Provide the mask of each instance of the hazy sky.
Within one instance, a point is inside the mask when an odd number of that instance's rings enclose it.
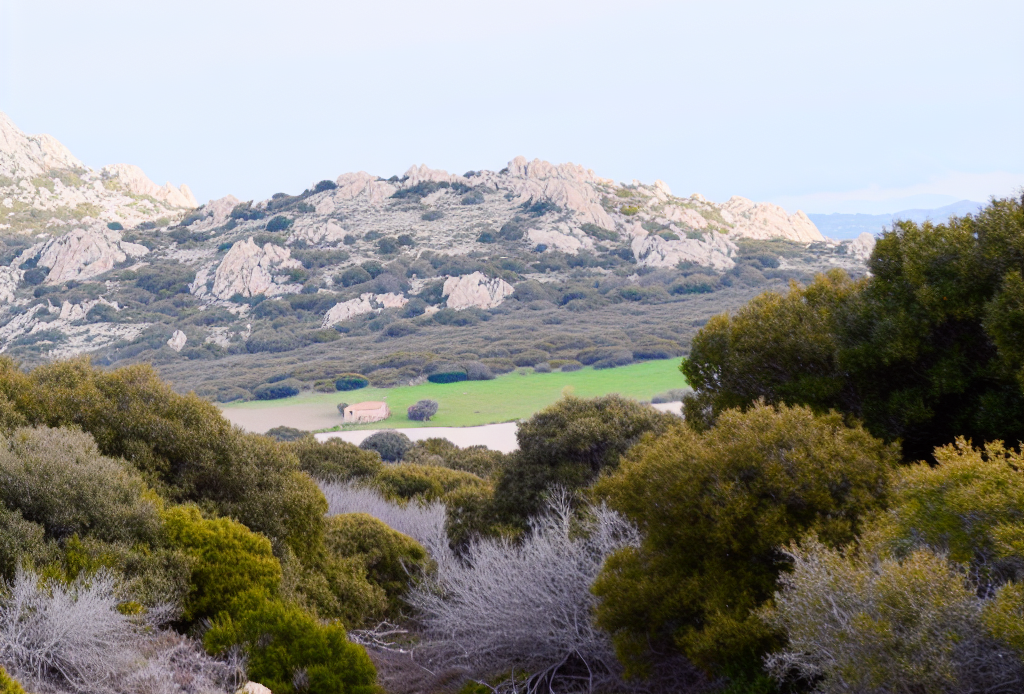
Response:
[[[677,195],[698,192],[718,202],[737,194],[811,212],[884,212],[1012,193],[1024,184],[1024,1],[830,2],[482,1],[290,2],[0,0],[0,106],[25,132],[53,134],[91,167],[118,162],[138,163],[155,182],[188,183],[201,201],[228,194],[259,200],[279,191],[297,193],[318,180],[361,169],[387,177],[420,162],[459,173],[478,168],[499,169],[515,155],[579,163],[618,181],[663,179]]]

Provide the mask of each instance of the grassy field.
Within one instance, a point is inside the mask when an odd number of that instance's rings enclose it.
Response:
[[[335,406],[340,402],[352,403],[370,400],[386,400],[393,414],[383,425],[388,428],[458,426],[472,426],[526,418],[556,401],[567,393],[582,397],[593,397],[614,393],[640,400],[649,400],[652,396],[670,389],[683,387],[687,384],[678,369],[679,359],[651,361],[613,369],[595,370],[589,367],[576,372],[535,373],[528,369],[506,374],[489,381],[469,381],[450,384],[426,384],[385,389],[367,388],[356,391],[329,393],[304,393],[291,398],[223,405],[222,409],[227,417],[251,430],[265,430],[282,424],[308,429],[339,428],[340,417]],[[406,409],[420,399],[431,399],[439,402],[439,412],[430,422],[417,422],[406,419]],[[381,423],[362,425],[346,425],[345,429],[381,428]]]

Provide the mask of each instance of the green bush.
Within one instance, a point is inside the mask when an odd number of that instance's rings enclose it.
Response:
[[[459,382],[468,380],[468,374],[463,371],[449,371],[431,374],[427,377],[429,382],[441,384]]]
[[[497,508],[503,522],[512,523],[525,527],[526,521],[542,509],[544,493],[557,485],[570,490],[588,486],[603,470],[616,467],[620,458],[646,433],[662,433],[679,424],[678,418],[616,395],[591,400],[568,397],[543,410],[519,425],[517,436],[519,450],[512,455],[497,481],[496,490]]]
[[[330,439],[322,443],[311,437],[290,443],[289,448],[297,455],[302,470],[316,479],[338,482],[354,479],[371,477],[379,473],[382,468],[381,458],[376,451],[369,451],[338,439]]]
[[[377,694],[375,669],[363,648],[348,641],[345,629],[338,623],[321,624],[301,608],[270,599],[258,591],[252,591],[236,600],[230,613],[218,616],[203,637],[204,646],[212,654],[225,654],[232,646],[241,645],[247,658],[247,672],[250,679],[268,687],[276,694],[296,694],[303,691],[312,694]]]
[[[468,489],[482,489],[488,486],[486,482],[474,474],[458,470],[432,465],[421,465],[403,462],[384,466],[371,482],[372,486],[388,499],[403,500],[435,501],[444,499],[453,492]]]
[[[337,391],[348,391],[361,389],[369,386],[369,379],[359,374],[347,373],[338,377],[335,382],[335,387]]]
[[[124,229],[123,225],[119,222],[114,221],[107,224],[107,228],[114,231],[123,231]]]
[[[364,450],[376,451],[384,461],[391,462],[399,461],[411,445],[410,439],[404,434],[397,431],[383,430],[370,435],[358,447]]]
[[[292,219],[279,215],[274,217],[267,223],[266,228],[267,232],[278,232],[287,230],[293,223]]]
[[[435,210],[429,210],[421,215],[421,219],[425,221],[436,221],[444,217],[443,211]]]
[[[269,540],[228,518],[205,520],[195,506],[176,506],[163,513],[165,540],[172,547],[183,550],[191,556],[194,562],[190,579],[190,588],[183,607],[183,619],[189,623],[212,617],[227,609],[235,599],[251,590],[260,589],[272,596],[277,594],[280,588],[282,573],[281,565],[274,556]]]
[[[0,500],[8,509],[17,510],[26,521],[42,526],[50,538],[64,540],[76,534],[82,536],[88,533],[107,542],[150,542],[156,538],[160,527],[160,500],[145,484],[140,474],[122,461],[102,456],[90,434],[68,429],[43,428],[19,428],[9,440],[0,444]]]
[[[482,478],[488,478],[504,465],[508,456],[498,451],[482,446],[472,446],[461,448],[444,438],[432,438],[415,442],[403,456],[403,461],[423,465],[440,466],[472,473]]]
[[[865,516],[884,507],[890,476],[899,454],[859,427],[847,428],[837,413],[816,417],[810,409],[755,405],[746,412],[731,410],[721,415],[716,426],[702,435],[685,426],[675,426],[657,438],[646,439],[629,452],[617,470],[596,485],[596,494],[638,526],[643,538],[641,546],[620,551],[608,558],[593,589],[600,600],[597,615],[599,625],[614,635],[617,651],[631,672],[644,672],[651,650],[678,649],[701,669],[721,675],[757,675],[765,653],[780,645],[782,637],[754,614],[777,590],[779,574],[791,565],[780,547],[811,532],[829,546],[841,546],[855,539]]]
[[[359,266],[354,266],[347,269],[335,278],[335,283],[339,283],[346,287],[370,281],[372,277],[365,269]]]
[[[400,612],[401,600],[414,576],[427,564],[427,554],[423,547],[413,539],[392,529],[379,520],[361,512],[333,516],[328,519],[326,543],[329,552],[339,557],[356,558],[365,570],[365,574],[370,583],[383,589],[388,603],[388,616],[395,618]]]
[[[0,694],[25,694],[24,690],[20,684],[8,674],[4,668],[0,666]]]
[[[268,430],[265,435],[270,437],[279,442],[288,442],[312,436],[310,432],[282,425]]]
[[[301,382],[296,379],[291,378],[273,383],[266,383],[256,387],[253,391],[253,395],[259,400],[270,400],[294,396],[299,394],[301,390]]]
[[[6,581],[12,580],[17,570],[25,561],[36,564],[45,564],[50,557],[49,549],[45,542],[45,529],[43,525],[25,520],[19,511],[7,509],[0,504],[0,577]]]
[[[399,248],[399,245],[395,239],[391,237],[385,237],[378,240],[377,243],[378,252],[383,255],[390,255],[398,252]]]
[[[419,421],[429,421],[431,417],[437,413],[438,407],[438,403],[432,400],[424,399],[410,406],[407,411],[407,415],[410,420]]]

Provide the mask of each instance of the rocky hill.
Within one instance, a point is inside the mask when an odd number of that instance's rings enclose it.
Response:
[[[249,397],[264,382],[293,380],[301,387],[324,387],[338,372],[361,371],[383,385],[416,380],[432,369],[473,361],[498,371],[525,365],[602,362],[606,365],[684,353],[690,335],[703,320],[773,285],[835,266],[862,274],[872,239],[838,243],[824,238],[806,215],[736,197],[720,205],[697,195],[676,197],[663,182],[618,184],[580,166],[514,158],[502,171],[471,171],[459,175],[418,165],[387,179],[359,171],[321,182],[296,195],[280,193],[260,203],[228,197],[198,206],[187,187],[156,186],[135,167],[124,164],[89,170],[52,137],[24,135],[0,113],[0,201],[8,209],[0,274],[0,350],[29,362],[90,352],[104,364],[151,360],[176,383],[222,399]]]

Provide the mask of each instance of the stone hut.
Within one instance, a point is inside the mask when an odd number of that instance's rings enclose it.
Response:
[[[345,408],[344,417],[346,423],[364,423],[380,421],[384,420],[390,417],[390,412],[386,402],[378,401],[367,401],[350,405]]]

